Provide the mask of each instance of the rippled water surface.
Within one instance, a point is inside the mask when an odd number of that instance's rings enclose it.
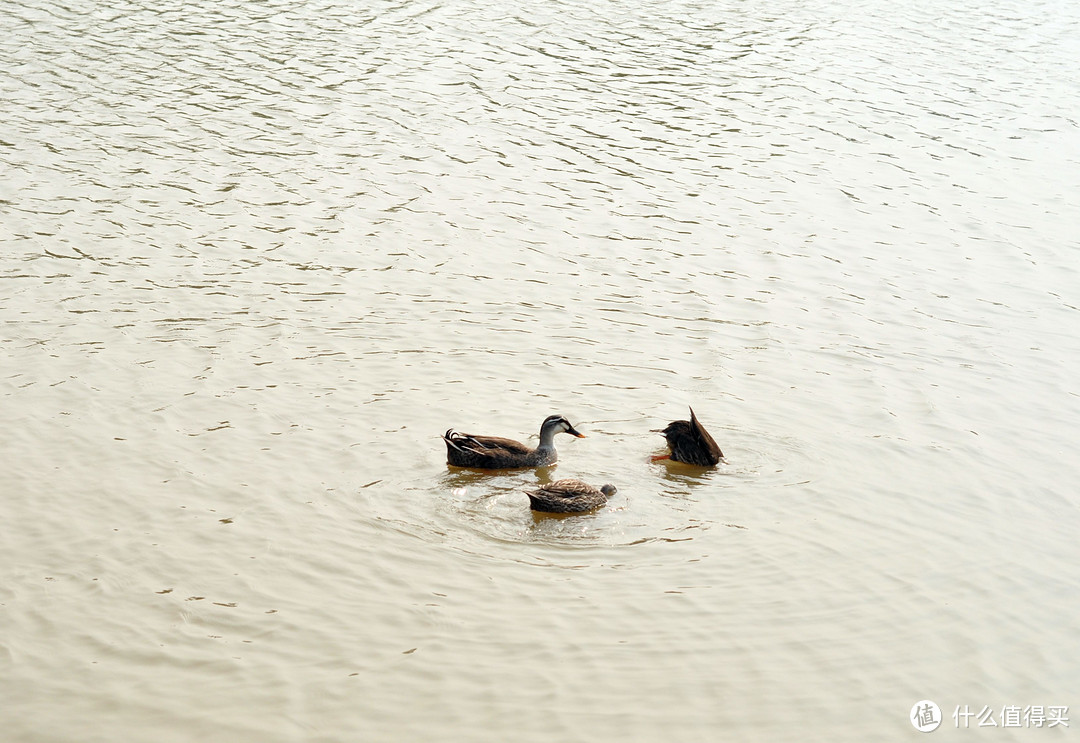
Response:
[[[1073,706],[1080,726],[1078,480],[1080,268],[1080,11],[1069,2],[592,2],[482,3],[207,0],[101,3],[13,0],[0,9],[0,453],[0,727],[5,741],[906,741],[914,702],[936,700],[945,739],[1057,740],[1072,729],[956,730],[956,707]],[[486,474],[447,466],[440,434],[449,427],[534,441],[540,421],[562,412],[588,437],[559,437],[557,466]],[[606,509],[565,519],[531,514],[523,490],[562,476],[619,486]],[[693,406],[730,461],[713,471],[649,459],[665,449],[657,430]]]

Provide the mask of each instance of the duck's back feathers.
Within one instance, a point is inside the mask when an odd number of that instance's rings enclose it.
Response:
[[[664,435],[671,451],[670,457],[672,460],[701,466],[713,466],[719,463],[723,455],[719,447],[697,418],[691,407],[691,419],[674,421],[661,431]]]
[[[519,453],[525,453],[531,451],[530,447],[520,442],[511,439],[499,437],[473,435],[454,431],[450,428],[443,437],[448,446],[448,450],[452,447],[462,450],[466,449],[482,453],[487,452],[500,451]]]
[[[606,484],[599,489],[577,479],[562,479],[541,486],[538,490],[526,491],[530,501],[530,508],[535,511],[551,513],[579,513],[595,510],[605,505],[609,497],[617,491],[614,485]]]
[[[498,468],[520,466],[529,466],[528,460],[535,450],[520,442],[506,438],[474,435],[456,432],[451,429],[442,437],[447,446],[447,459],[450,464],[457,466],[483,468]]]

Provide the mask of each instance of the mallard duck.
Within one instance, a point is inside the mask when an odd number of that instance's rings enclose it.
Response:
[[[564,416],[551,414],[541,424],[539,445],[534,450],[521,442],[505,438],[488,436],[477,436],[448,430],[442,437],[446,444],[448,463],[455,466],[488,469],[535,467],[553,464],[558,458],[554,445],[554,438],[557,433],[565,432],[579,438],[584,438]]]
[[[655,431],[664,434],[671,453],[652,457],[653,461],[667,459],[702,466],[714,466],[724,459],[722,452],[711,436],[700,423],[691,408],[690,412],[691,416],[690,420],[677,420],[669,423],[667,427]]]
[[[609,497],[617,491],[613,484],[605,484],[599,489],[579,480],[573,479],[561,479],[541,486],[538,490],[526,491],[530,501],[531,510],[552,513],[577,513],[595,510],[605,505]]]

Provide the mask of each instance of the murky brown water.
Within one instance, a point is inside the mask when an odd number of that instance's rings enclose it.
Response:
[[[907,741],[914,702],[935,699],[946,717],[935,738],[956,739],[955,708],[1080,704],[1077,459],[1080,164],[1080,12],[1070,3],[687,3],[269,3],[246,0],[71,5],[17,0],[0,11],[0,364],[0,726],[5,741]],[[448,428],[525,438],[552,412],[564,413],[588,438],[560,437],[556,468],[484,475],[447,468],[440,433]],[[534,518],[521,491],[549,475],[618,484],[606,509],[580,518]],[[731,462],[712,472],[649,462],[663,442],[652,430],[684,415],[692,404]],[[1003,728],[967,731],[965,739],[1059,740],[1059,729]]]

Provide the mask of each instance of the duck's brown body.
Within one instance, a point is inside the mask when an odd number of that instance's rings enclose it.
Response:
[[[665,437],[671,453],[653,458],[655,460],[669,458],[676,461],[702,466],[716,466],[723,458],[722,452],[711,436],[700,423],[691,408],[691,420],[676,420],[660,431]]]
[[[594,510],[604,506],[616,490],[615,485],[605,484],[600,489],[576,479],[562,479],[543,485],[537,490],[526,492],[530,500],[530,508],[535,511],[551,513],[580,513]]]

